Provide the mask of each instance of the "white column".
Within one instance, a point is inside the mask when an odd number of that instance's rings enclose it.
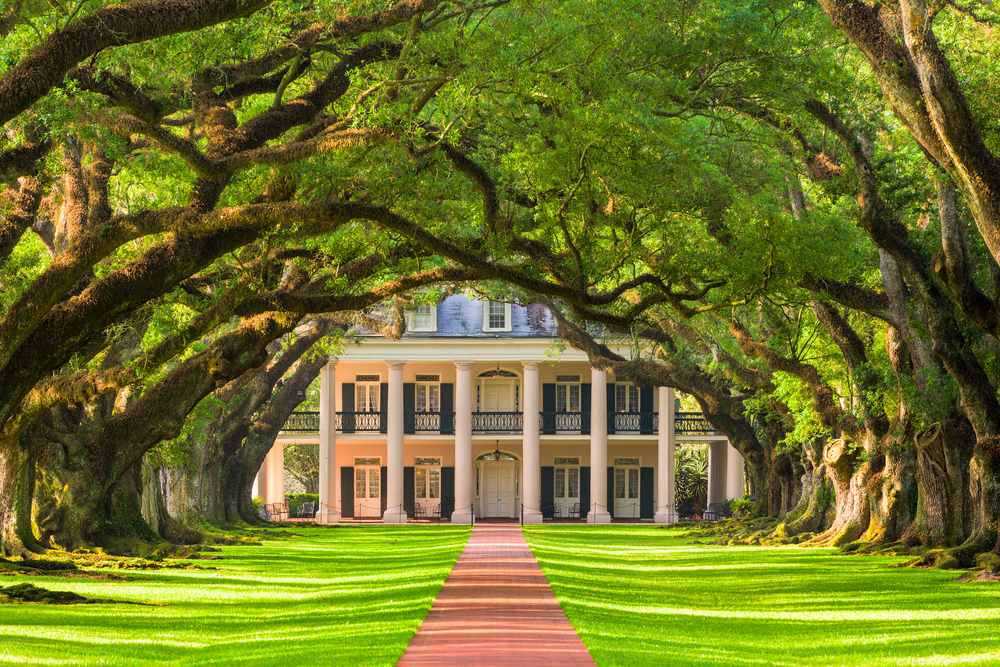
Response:
[[[387,421],[387,487],[386,510],[382,520],[387,524],[406,524],[407,517],[403,504],[403,491],[404,439],[403,426],[404,422],[403,407],[403,375],[404,361],[388,361],[388,403],[386,407]]]
[[[728,441],[712,441],[709,446],[709,461],[707,501],[709,505],[724,502],[726,490],[726,470]]]
[[[603,371],[592,369],[591,410],[591,450],[590,454],[591,464],[591,500],[587,519],[587,523],[602,524],[610,523],[611,517],[607,507],[607,409],[607,374]]]
[[[657,495],[657,504],[654,521],[660,524],[677,523],[677,517],[675,507],[675,426],[674,393],[672,388],[660,386],[658,400],[659,423],[658,430]]]
[[[473,510],[472,475],[473,471],[472,452],[472,362],[455,362],[457,373],[455,391],[455,505],[452,517],[452,523],[469,524],[473,523]]]
[[[319,510],[317,514],[317,522],[334,524],[339,522],[339,514],[338,496],[336,492],[337,475],[336,460],[336,421],[335,398],[336,394],[335,371],[336,361],[330,361],[322,369],[320,373],[319,476]]]
[[[540,474],[539,429],[539,362],[522,362],[524,370],[523,425],[523,473],[522,500],[524,506],[523,519],[524,524],[542,524],[542,514],[540,510],[541,481]]]
[[[264,489],[262,490],[264,502],[268,504],[279,504],[284,502],[284,474],[283,445],[276,442],[272,446],[265,458],[261,471],[264,475]]]
[[[732,445],[727,443],[727,470],[726,493],[725,495],[727,499],[739,499],[743,497],[744,493],[744,457]]]

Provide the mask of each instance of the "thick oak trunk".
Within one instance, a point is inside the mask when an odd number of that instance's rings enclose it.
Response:
[[[915,436],[917,480],[919,491],[917,511],[912,530],[912,541],[932,546],[948,546],[960,544],[971,533],[972,505],[969,493],[969,475],[975,436],[966,420],[932,424]]]
[[[870,505],[866,485],[869,476],[870,462],[864,460],[855,472],[859,457],[859,450],[842,437],[828,443],[824,451],[824,460],[836,497],[836,516],[830,528],[824,533],[816,537],[817,542],[834,546],[841,546],[859,539],[869,527],[870,517]]]

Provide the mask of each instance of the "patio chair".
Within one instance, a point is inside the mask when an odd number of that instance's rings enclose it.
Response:
[[[315,516],[315,502],[306,502],[302,504],[299,510],[298,515],[299,518],[311,518]]]
[[[575,518],[580,518],[580,503],[574,503],[569,509],[568,513],[568,517]]]
[[[426,518],[426,508],[422,505],[418,503],[414,503],[412,507],[412,511],[411,515],[413,519],[421,520]]]

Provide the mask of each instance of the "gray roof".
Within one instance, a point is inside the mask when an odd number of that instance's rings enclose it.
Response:
[[[511,304],[512,330],[508,332],[483,332],[483,315],[484,301],[473,300],[462,294],[445,297],[437,306],[436,318],[437,330],[433,332],[425,331],[412,332],[408,331],[403,338],[483,338],[487,339],[502,338],[556,338],[557,323],[551,313],[542,304],[532,303],[526,306]],[[366,329],[360,329],[359,334],[373,336],[378,335]]]

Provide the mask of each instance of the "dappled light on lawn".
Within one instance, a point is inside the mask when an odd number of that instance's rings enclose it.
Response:
[[[956,583],[956,571],[887,567],[906,559],[881,556],[844,556],[831,549],[795,547],[724,547],[697,543],[687,531],[632,525],[565,529],[561,526],[526,527],[525,535],[560,604],[599,665],[671,665],[728,667],[734,665],[824,666],[997,665],[1000,640],[1000,587],[990,583]]]
[[[61,665],[244,665],[250,656],[257,665],[394,665],[422,621],[467,540],[469,527],[435,526],[363,526],[328,528],[296,527],[297,538],[264,541],[261,546],[222,547],[221,560],[210,561],[215,570],[168,570],[128,572],[132,580],[119,582],[49,577],[16,577],[53,590],[70,591],[86,596],[160,605],[2,605],[0,613],[0,664]]]

